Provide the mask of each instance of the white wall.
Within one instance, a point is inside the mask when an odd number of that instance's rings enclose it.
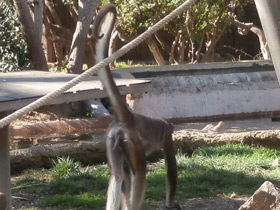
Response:
[[[132,96],[128,101],[129,105],[135,112],[154,117],[173,118],[211,117],[211,116],[261,112],[280,111],[280,88],[274,71],[267,71],[265,72],[235,73],[225,74],[198,75],[196,76],[178,76],[160,77],[152,78],[154,87],[153,91]]]

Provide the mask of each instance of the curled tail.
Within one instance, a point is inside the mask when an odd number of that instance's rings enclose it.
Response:
[[[116,19],[116,10],[115,5],[111,4],[107,4],[101,8],[96,17],[94,23],[93,34],[96,39],[95,47],[96,63],[101,61],[108,56],[108,52],[110,39],[111,35]],[[110,70],[109,65],[107,67],[98,71],[98,75],[107,93],[111,103],[113,111],[117,121],[122,123],[129,124],[132,119],[133,119],[132,114],[128,108],[119,91],[115,83]]]

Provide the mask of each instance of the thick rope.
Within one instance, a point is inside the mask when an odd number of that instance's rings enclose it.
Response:
[[[60,95],[72,87],[83,81],[94,73],[108,65],[115,60],[122,56],[135,47],[148,38],[171,21],[180,14],[187,10],[192,4],[196,2],[196,0],[189,0],[184,3],[177,8],[172,12],[146,31],[114,53],[86,71],[80,75],[74,78],[56,90],[49,93],[33,102],[26,106],[20,109],[0,120],[0,129],[7,125],[13,121],[34,110],[48,103],[56,97]]]

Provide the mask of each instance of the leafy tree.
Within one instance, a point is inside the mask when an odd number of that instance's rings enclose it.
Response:
[[[158,60],[159,53],[167,52],[169,56],[169,63],[198,62],[213,61],[215,47],[225,30],[229,28],[231,21],[237,10],[241,11],[244,6],[247,5],[250,0],[243,1],[239,0],[199,0],[190,9],[177,18],[171,23],[166,26],[163,30],[151,37],[151,38],[147,43],[156,60]],[[117,29],[120,38],[124,41],[128,41],[132,35],[132,37],[141,33],[157,22],[172,11],[178,6],[184,2],[184,0],[110,0],[117,5],[118,13],[118,24]],[[168,42],[166,37],[173,37],[173,43]],[[151,47],[152,44],[161,48],[154,51],[155,47]],[[164,62],[157,62],[160,64],[164,64]]]
[[[32,66],[32,65],[28,58],[28,51],[27,46],[24,35],[21,30],[19,21],[11,5],[4,1],[0,2],[0,38],[1,36],[0,43],[0,71],[4,72],[11,71],[17,71],[24,68],[28,68]]]
[[[20,31],[18,20],[22,24],[31,58],[34,62],[34,68],[47,70],[47,62],[53,64],[59,68],[63,68],[67,67],[68,71],[74,73],[81,73],[83,64],[85,64],[89,67],[95,64],[93,46],[95,41],[90,34],[95,12],[100,0],[32,0],[27,1],[17,0],[12,0],[20,19],[13,19],[17,24],[11,22],[11,27],[16,27]],[[243,24],[237,21],[236,15],[236,11],[240,11],[250,0],[198,0],[192,7],[146,41],[146,43],[153,55],[159,65],[188,62],[198,62],[213,61],[216,44],[220,39],[224,31],[228,29],[231,23],[239,27]],[[112,36],[111,49],[109,52],[115,51],[116,40],[120,39],[125,42],[129,41],[163,18],[177,7],[185,1],[183,0],[109,0],[117,6],[118,13],[116,29]],[[101,0],[102,4],[108,3],[108,0]],[[6,28],[2,22],[0,27]],[[2,19],[7,16],[0,14]],[[6,9],[2,6],[0,12]],[[0,47],[4,46],[4,44],[0,42]],[[20,59],[27,56],[21,56],[17,58]],[[256,31],[251,26],[251,31]],[[257,34],[261,37],[261,32]],[[11,57],[15,54],[9,54]]]

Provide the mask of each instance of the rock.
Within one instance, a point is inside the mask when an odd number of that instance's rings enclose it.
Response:
[[[280,190],[274,186],[271,182],[267,181],[262,184],[262,185],[245,203],[237,210],[280,210]]]
[[[222,131],[223,131],[224,127],[225,127],[225,123],[224,121],[220,121],[215,127],[213,124],[209,124],[200,131],[205,132],[213,132],[218,133]]]
[[[5,210],[6,208],[6,198],[5,193],[4,195],[1,191],[0,193],[0,210]]]

